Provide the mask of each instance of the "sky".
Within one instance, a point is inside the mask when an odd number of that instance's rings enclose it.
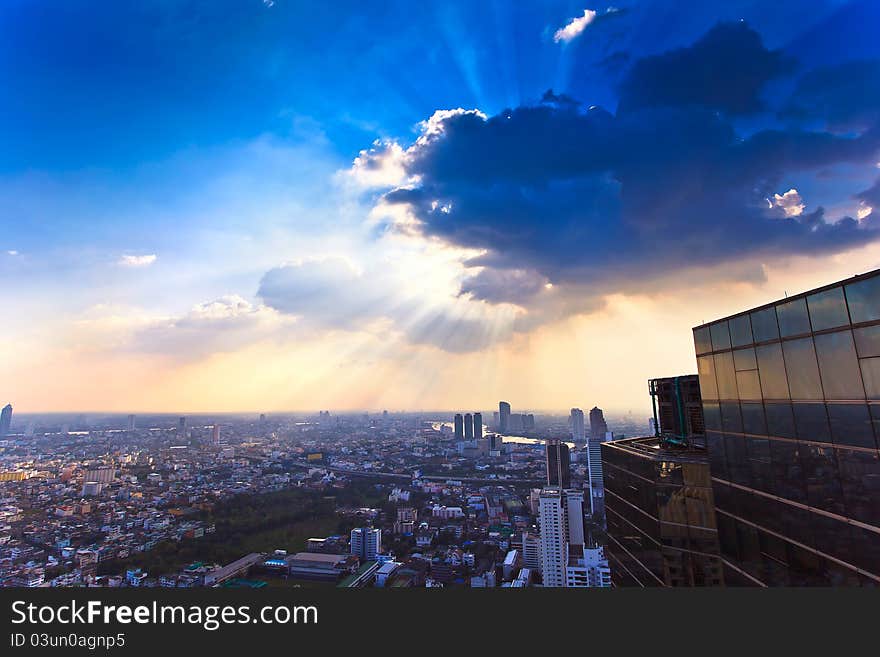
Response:
[[[313,3],[289,0],[74,2],[8,0],[0,5],[0,283],[5,297],[0,325],[0,398],[18,411],[199,412],[350,410],[490,409],[505,398],[517,412],[582,407],[649,415],[648,378],[695,372],[692,326],[880,266],[880,74],[880,6],[877,2],[832,0],[621,2],[464,0]]]

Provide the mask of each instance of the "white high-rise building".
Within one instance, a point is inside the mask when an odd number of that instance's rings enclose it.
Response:
[[[584,545],[585,541],[584,510],[584,495],[583,491],[577,490],[563,490],[566,506],[566,518],[568,530],[568,541],[570,545]]]
[[[585,425],[585,419],[584,412],[578,408],[572,408],[571,411],[570,418],[572,434],[572,440],[576,443],[581,443],[586,440]]]
[[[549,487],[542,490],[539,498],[540,546],[541,567],[544,587],[569,587],[568,569],[570,564],[575,565],[582,552],[585,538],[583,506],[583,492]],[[573,555],[576,561],[570,560]]]
[[[568,561],[569,549],[567,537],[568,533],[566,523],[567,508],[565,504],[561,489],[546,489],[541,492],[539,500],[539,517],[541,537],[541,562],[543,583],[545,587],[565,587],[566,571]]]
[[[574,588],[609,587],[611,583],[610,569],[602,547],[586,547],[583,506],[585,497],[582,491],[549,487],[542,490],[539,501],[539,516],[541,528],[540,547],[540,559],[544,586]],[[526,538],[524,534],[522,546],[526,549]]]
[[[352,555],[359,556],[362,560],[369,561],[375,560],[381,549],[381,529],[376,529],[369,527],[352,529],[350,537],[350,552]]]
[[[611,586],[611,571],[604,553],[604,547],[599,546],[591,548],[583,547],[581,556],[571,561],[566,571],[567,587],[574,588],[603,588]]]
[[[524,531],[522,537],[522,542],[523,562],[525,567],[539,572],[541,569],[541,543],[539,537]]]

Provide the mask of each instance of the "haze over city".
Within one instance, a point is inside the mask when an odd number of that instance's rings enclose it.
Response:
[[[532,411],[598,405],[610,412],[649,416],[646,379],[697,371],[691,327],[871,269],[880,263],[877,223],[880,132],[879,6],[870,2],[631,2],[621,6],[486,2],[313,4],[255,1],[83,5],[7,2],[0,11],[0,85],[5,90],[0,126],[0,274],[7,310],[0,328],[2,398],[19,412],[202,412],[495,408],[500,398]]]

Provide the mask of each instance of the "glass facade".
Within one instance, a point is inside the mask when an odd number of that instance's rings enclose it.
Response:
[[[880,324],[880,272],[874,272],[693,329],[706,426],[706,437],[724,578],[727,585],[808,586],[880,586]]]
[[[601,444],[605,489],[605,502],[608,539],[606,549],[614,586],[668,587],[724,586],[723,571],[720,557],[709,463],[705,449],[664,448],[656,437],[617,440]]]

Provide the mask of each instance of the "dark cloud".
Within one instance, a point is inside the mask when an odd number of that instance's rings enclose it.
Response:
[[[476,297],[494,303],[511,303],[525,305],[543,289],[547,288],[548,280],[536,272],[525,270],[501,270],[486,268],[468,279],[463,285],[461,289],[462,294],[471,294]]]
[[[856,194],[855,197],[866,205],[871,207],[880,209],[880,179],[878,179],[871,187]]]
[[[621,86],[619,111],[623,112],[641,108],[664,106],[697,106],[720,110],[732,114],[742,114],[754,112],[762,108],[760,94],[766,82],[791,70],[793,64],[781,52],[766,50],[759,35],[742,22],[718,24],[691,47],[677,49],[660,55],[644,58],[636,62]]]
[[[504,111],[491,117],[461,112],[444,116],[439,129],[425,134],[407,153],[406,173],[419,183],[387,192],[385,203],[407,205],[424,235],[484,252],[469,263],[485,268],[463,284],[462,292],[492,302],[537,303],[546,282],[578,286],[578,294],[602,295],[625,288],[637,289],[639,282],[687,268],[726,264],[732,276],[746,276],[741,263],[779,256],[838,252],[879,237],[872,223],[826,217],[820,199],[805,199],[811,210],[789,217],[769,199],[790,189],[789,177],[842,163],[874,165],[880,146],[880,131],[875,124],[858,133],[840,134],[802,129],[767,129],[741,135],[729,115],[758,109],[763,83],[791,67],[781,54],[765,50],[758,35],[742,23],[717,26],[692,47],[637,62],[624,89],[626,98],[616,116],[598,107],[588,108],[548,91],[542,103]]]
[[[812,71],[800,78],[790,101],[781,114],[783,117],[823,121],[831,131],[860,131],[880,123],[880,61],[876,60],[847,61],[841,64]]]

